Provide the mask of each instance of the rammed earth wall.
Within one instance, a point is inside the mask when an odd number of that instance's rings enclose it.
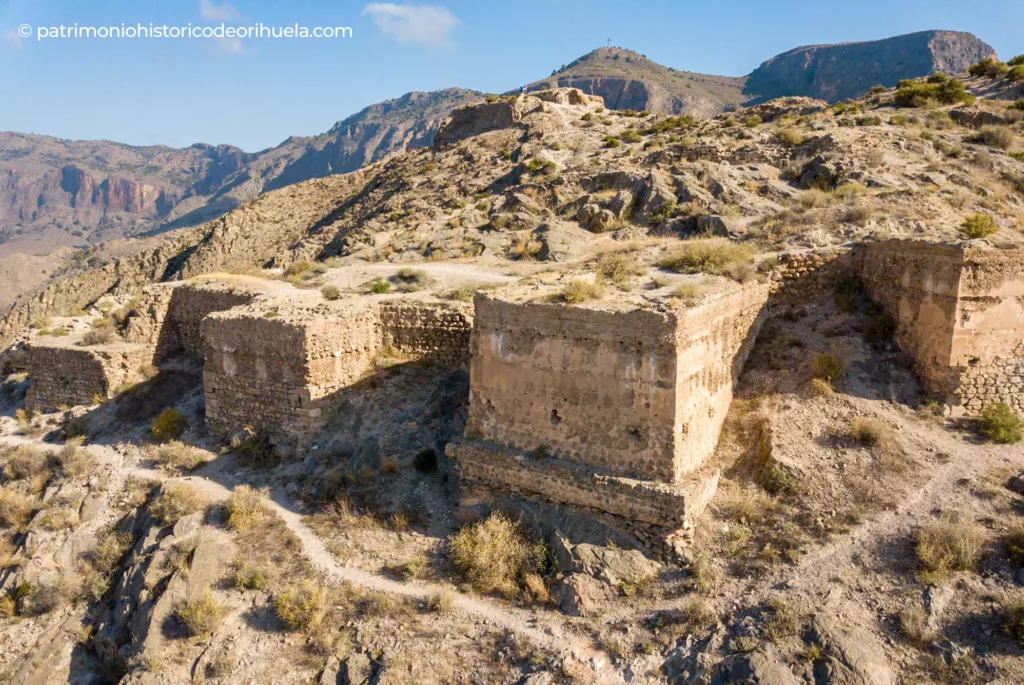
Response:
[[[27,346],[28,366],[32,381],[26,397],[26,406],[33,411],[50,411],[63,406],[90,405],[95,401],[109,399],[121,385],[136,378],[141,367],[152,361],[152,349],[145,346],[126,343],[93,347],[79,347],[35,343]]]

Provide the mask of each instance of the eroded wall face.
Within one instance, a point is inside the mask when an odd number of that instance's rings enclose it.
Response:
[[[468,369],[470,353],[470,336],[473,326],[472,306],[468,304],[444,304],[394,301],[382,303],[379,308],[381,344],[383,348],[397,352],[401,356],[409,357],[450,369]]]
[[[957,384],[952,369],[951,358],[959,295],[963,252],[956,246],[931,245],[908,241],[885,241],[864,246],[859,267],[860,275],[872,299],[892,317],[896,324],[896,340],[901,349],[913,360],[917,373],[926,386],[935,391],[948,392]]]
[[[977,250],[968,248],[964,254],[951,354],[951,365],[959,370],[959,385],[955,393],[970,412],[978,412],[988,404],[1006,402],[1024,414],[1024,250]]]
[[[121,344],[116,346],[84,348],[32,345],[27,350],[29,371],[31,382],[26,398],[26,406],[33,411],[49,411],[64,406],[92,405],[95,401],[109,399],[121,385],[137,376],[140,368],[151,361],[152,353],[150,349],[136,345]]]
[[[733,397],[733,390],[766,315],[765,306],[771,286],[765,284],[748,286],[702,306],[678,312],[676,378],[675,383],[676,405],[674,479],[699,469],[716,448],[721,429]]]
[[[639,478],[671,482],[676,474],[673,469],[676,365],[675,322],[669,315],[646,311],[613,313],[542,304],[516,304],[477,294],[471,350],[470,412],[465,435],[529,451],[543,447],[565,460]]]

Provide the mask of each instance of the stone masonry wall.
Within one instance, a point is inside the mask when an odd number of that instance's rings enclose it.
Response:
[[[529,451],[543,447],[563,459],[632,477],[670,482],[674,479],[676,350],[674,317],[653,311],[608,312],[546,304],[505,302],[487,293],[477,293],[471,352],[470,408],[466,436]]]
[[[887,241],[867,244],[861,249],[858,261],[859,272],[870,297],[891,316],[896,324],[896,340],[901,349],[913,360],[917,373],[926,386],[934,390],[946,390],[956,385],[951,373],[951,352],[958,300],[962,253],[958,246],[929,244],[907,241]]]
[[[951,365],[961,371],[956,396],[967,410],[976,413],[992,402],[1005,402],[1024,415],[1024,250],[984,250],[968,247],[964,251],[951,353]]]
[[[675,418],[674,481],[700,468],[716,447],[721,428],[733,398],[733,391],[765,317],[769,284],[758,284],[735,290],[698,307],[677,311],[675,401]]]
[[[460,369],[467,365],[468,334],[473,323],[467,307],[445,303],[382,303],[368,298],[324,304],[314,311],[287,312],[271,317],[257,307],[245,307],[208,316],[202,323],[205,362],[204,371],[208,425],[213,432],[226,436],[247,426],[265,426],[276,442],[300,448],[313,439],[342,401],[344,390],[358,383],[372,367],[377,353],[386,347],[409,357]]]
[[[258,293],[237,286],[215,283],[194,284],[187,283],[173,286],[161,285],[147,287],[133,317],[129,321],[125,335],[126,339],[156,346],[155,361],[159,362],[180,354],[200,358],[204,355],[200,328],[201,322],[212,313],[227,310],[253,301]]]
[[[389,301],[381,304],[379,310],[382,346],[396,351],[401,355],[413,357],[445,368],[456,369],[468,369],[469,361],[470,335],[473,325],[472,304],[448,303],[443,304],[399,301]]]
[[[40,344],[30,344],[27,349],[29,373],[31,382],[26,398],[26,406],[33,411],[50,411],[62,406],[91,405],[96,398],[105,399],[111,398],[118,387],[136,377],[140,368],[151,361],[153,351],[145,346],[122,343],[112,345],[89,347],[76,347]]]

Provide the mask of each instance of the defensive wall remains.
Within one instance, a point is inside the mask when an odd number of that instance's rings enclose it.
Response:
[[[211,432],[226,437],[247,426],[264,429],[284,449],[304,449],[338,408],[346,392],[372,374],[382,356],[470,371],[470,408],[464,440],[449,446],[465,501],[486,501],[496,495],[569,506],[610,521],[640,538],[656,553],[667,553],[714,493],[718,475],[703,466],[713,452],[740,373],[767,310],[800,305],[835,289],[837,283],[856,275],[873,301],[895,321],[895,337],[927,387],[964,411],[975,412],[998,400],[1024,410],[1024,251],[898,241],[884,242],[785,256],[768,283],[731,287],[688,307],[629,306],[567,307],[499,291],[478,293],[473,305],[406,296],[359,296],[328,303],[315,294],[284,300],[250,284],[192,283],[149,287],[125,330],[125,341],[84,348],[69,340],[36,339],[17,353],[33,380],[27,397],[30,409],[50,409],[110,397],[144,365],[183,355],[203,358],[207,419]]]

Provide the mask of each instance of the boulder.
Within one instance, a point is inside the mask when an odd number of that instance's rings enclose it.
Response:
[[[658,575],[663,567],[660,563],[646,558],[642,553],[636,550],[624,550],[612,549],[584,543],[571,548],[573,571],[581,572],[602,580],[614,586],[620,581],[630,584],[635,584]]]
[[[349,656],[342,665],[339,671],[337,682],[341,685],[362,685],[369,682],[373,674],[372,663],[369,657],[364,653],[356,653]]]
[[[729,671],[729,682],[744,685],[799,685],[799,681],[790,670],[779,658],[772,644],[766,644],[765,650],[742,655],[736,658]]]
[[[714,236],[728,237],[736,233],[736,223],[731,219],[717,215],[703,215],[696,217],[696,227],[698,233]]]
[[[638,222],[645,224],[650,223],[652,216],[667,205],[673,205],[677,202],[676,193],[669,179],[663,174],[653,170],[646,179],[644,191],[640,198],[637,208],[636,215]]]
[[[507,128],[517,125],[521,121],[524,114],[524,106],[520,100],[503,100],[498,102],[466,106],[453,111],[434,137],[434,147],[438,149],[485,132]]]
[[[219,579],[223,573],[224,566],[231,557],[231,551],[226,544],[210,541],[202,541],[194,549],[188,575],[186,601],[192,601]]]
[[[836,164],[819,155],[807,162],[801,170],[800,183],[804,188],[816,188],[824,190],[834,189],[841,181],[840,171]]]
[[[586,574],[574,573],[563,579],[555,588],[553,596],[562,611],[571,616],[583,617],[592,616],[598,612],[601,605],[613,597],[612,589],[606,584]]]
[[[878,640],[868,631],[852,625],[844,625],[837,619],[831,616],[818,615],[812,623],[812,631],[827,656],[815,666],[815,676],[821,685],[895,685],[896,677]]]
[[[519,685],[551,685],[553,681],[552,675],[547,672],[543,671],[530,674],[526,676],[519,681]]]
[[[533,232],[533,238],[542,244],[537,256],[541,260],[558,262],[567,261],[583,255],[583,249],[593,238],[590,233],[572,224],[561,221],[553,221],[541,225]]]
[[[957,123],[963,126],[973,128],[980,128],[987,125],[1006,125],[1010,123],[1004,115],[990,111],[982,107],[972,106],[954,108],[948,112],[949,116]]]

